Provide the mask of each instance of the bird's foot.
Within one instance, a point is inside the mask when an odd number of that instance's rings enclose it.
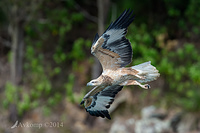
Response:
[[[144,89],[150,89],[151,88],[150,85],[146,84],[142,86],[144,86]]]
[[[135,84],[140,86],[141,87],[145,89],[147,89],[151,88],[150,85],[146,84],[143,85],[137,81],[135,81]]]

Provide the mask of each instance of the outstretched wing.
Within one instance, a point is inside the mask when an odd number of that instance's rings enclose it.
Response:
[[[109,114],[108,109],[113,102],[114,100],[115,95],[123,88],[123,86],[115,85],[113,86],[106,86],[108,87],[98,86],[94,87],[91,91],[86,94],[81,103],[82,104],[84,103],[86,111],[89,112],[90,115],[99,117],[99,116],[103,118],[105,117],[109,119],[111,119],[110,115]]]
[[[119,18],[109,25],[109,26],[100,38],[98,34],[97,33],[93,41],[93,43],[91,49],[91,53],[98,58],[103,68],[103,70],[108,69],[116,69],[120,67],[123,67],[129,64],[132,60],[132,48],[130,43],[128,39],[125,38],[125,36],[127,32],[127,27],[131,24],[134,19],[134,18],[132,15],[132,11],[128,10],[125,10],[119,17]]]

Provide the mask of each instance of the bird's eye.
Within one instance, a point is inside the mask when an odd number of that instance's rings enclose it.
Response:
[[[93,81],[90,83],[97,83],[97,81]]]

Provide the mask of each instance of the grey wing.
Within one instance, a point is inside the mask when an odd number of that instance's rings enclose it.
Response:
[[[116,19],[113,23],[112,22],[100,38],[103,38],[104,40],[104,41],[101,47],[104,49],[106,49],[115,53],[119,55],[119,60],[117,63],[121,66],[119,67],[123,67],[129,64],[132,60],[132,49],[131,44],[128,39],[125,38],[125,36],[127,32],[127,27],[133,22],[134,18],[132,15],[132,11],[128,10],[126,10],[118,17],[117,21]],[[97,47],[94,45],[98,45],[98,43],[96,43],[99,37],[97,33],[96,35],[93,42],[93,47]],[[98,56],[97,58],[99,59]],[[94,55],[96,55],[95,53]]]
[[[106,87],[101,91],[92,96],[92,100],[91,104],[87,107],[85,108],[87,112],[89,112],[90,115],[99,117],[99,116],[103,118],[105,117],[109,119],[111,119],[110,115],[109,114],[108,109],[113,102],[114,100],[115,95],[124,87],[119,85],[115,85],[113,86],[108,86]]]

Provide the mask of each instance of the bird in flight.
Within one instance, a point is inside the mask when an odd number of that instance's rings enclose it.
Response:
[[[109,114],[108,109],[114,100],[115,95],[125,86],[132,85],[138,85],[144,89],[148,89],[151,87],[147,84],[140,84],[156,80],[160,75],[157,69],[153,66],[152,66],[150,61],[135,66],[129,67],[124,67],[131,63],[132,59],[132,49],[131,44],[125,36],[127,32],[127,27],[134,21],[133,12],[128,9],[123,12],[115,21],[110,24],[103,34],[99,37],[98,33],[96,34],[92,44],[91,50],[91,54],[93,54],[100,62],[102,66],[103,70],[102,74],[98,78],[91,81],[87,83],[87,86],[95,86],[91,91],[86,94],[80,104],[84,104],[86,110],[90,115],[95,116],[105,117],[111,119]]]

